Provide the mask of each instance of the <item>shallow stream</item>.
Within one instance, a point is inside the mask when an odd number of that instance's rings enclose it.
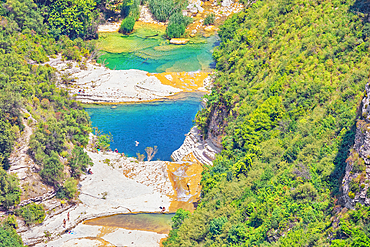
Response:
[[[172,214],[148,213],[134,213],[130,214],[122,214],[105,217],[96,218],[91,220],[85,221],[84,224],[89,225],[94,225],[110,227],[117,227],[126,229],[131,230],[139,230],[155,232],[161,234],[168,234],[171,229],[171,218],[175,215]]]

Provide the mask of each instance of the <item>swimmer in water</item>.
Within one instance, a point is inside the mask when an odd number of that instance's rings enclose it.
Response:
[[[135,141],[135,145],[138,146],[139,144],[139,142],[137,141]]]

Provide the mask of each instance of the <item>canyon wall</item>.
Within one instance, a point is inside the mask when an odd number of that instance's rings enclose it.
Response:
[[[370,133],[370,110],[369,103],[370,83],[365,86],[366,91],[365,96],[362,101],[360,112],[361,116],[356,123],[356,132],[354,145],[346,161],[346,168],[344,177],[342,181],[343,203],[347,208],[353,209],[357,202],[363,204],[370,205]]]

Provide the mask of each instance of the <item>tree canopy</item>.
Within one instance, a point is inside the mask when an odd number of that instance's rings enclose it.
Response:
[[[356,1],[341,1],[268,0],[256,2],[240,13],[235,14],[220,27],[221,44],[212,54],[216,60],[217,75],[211,95],[206,96],[207,106],[197,114],[196,122],[204,135],[222,135],[223,151],[216,157],[213,167],[209,167],[204,171],[202,179],[202,199],[197,209],[176,229],[172,230],[164,246],[328,246],[332,244],[338,246],[368,246],[369,238],[367,216],[368,208],[338,215],[341,181],[349,152],[354,140],[357,110],[364,95],[364,87],[368,80],[368,70],[370,63],[367,15],[353,9]]]

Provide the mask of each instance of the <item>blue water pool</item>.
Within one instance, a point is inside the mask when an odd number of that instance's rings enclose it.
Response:
[[[93,127],[97,127],[105,133],[111,133],[115,142],[111,143],[111,150],[117,148],[119,152],[123,152],[129,156],[136,156],[136,153],[145,153],[145,148],[148,147],[158,146],[158,152],[153,160],[161,159],[159,160],[171,161],[170,157],[173,151],[179,148],[185,139],[185,134],[188,133],[193,125],[193,120],[197,112],[201,107],[201,100],[202,94],[198,93],[185,93],[180,97],[176,97],[176,100],[167,100],[158,102],[118,105],[115,109],[110,105],[90,105],[85,108],[90,115]],[[135,145],[135,141],[139,142],[138,146]]]

